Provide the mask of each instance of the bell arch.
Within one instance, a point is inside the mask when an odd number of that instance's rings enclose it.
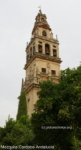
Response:
[[[47,42],[45,45],[45,53],[46,55],[50,55],[50,46]]]

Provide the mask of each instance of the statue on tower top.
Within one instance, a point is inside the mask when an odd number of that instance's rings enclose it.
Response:
[[[42,13],[41,9],[41,5],[37,8],[39,8],[39,13],[41,14]]]

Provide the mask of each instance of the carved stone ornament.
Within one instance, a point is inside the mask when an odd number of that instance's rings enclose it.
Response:
[[[50,68],[50,63],[47,63],[47,68]]]

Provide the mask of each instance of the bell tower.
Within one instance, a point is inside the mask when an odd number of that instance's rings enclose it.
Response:
[[[40,82],[46,81],[51,79],[54,81],[52,82],[58,83],[59,81],[60,66],[61,60],[59,57],[59,42],[57,38],[53,38],[53,34],[51,29],[47,21],[47,18],[45,14],[44,15],[40,9],[39,12],[36,17],[35,19],[35,23],[32,31],[32,35],[31,39],[29,43],[27,43],[26,52],[26,63],[24,67],[24,68],[26,72],[26,77],[24,82],[23,80],[23,87],[26,93],[27,107],[27,112],[30,117],[34,110],[34,105],[38,99],[37,94],[38,91],[40,90],[39,83]]]

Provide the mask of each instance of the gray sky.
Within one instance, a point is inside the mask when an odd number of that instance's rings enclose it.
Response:
[[[60,56],[63,61],[61,65],[61,69],[65,69],[68,67],[72,68],[76,67],[80,64],[81,58],[81,0],[0,0],[0,126],[4,126],[5,122],[8,118],[9,113],[12,118],[16,118],[17,111],[18,107],[18,102],[17,97],[19,96],[21,87],[21,79],[26,76],[25,75],[25,71],[23,69],[25,62],[25,54],[26,42],[29,42],[31,37],[31,33],[34,24],[35,18],[39,10],[38,7],[40,4],[42,8],[42,12],[47,15],[47,19],[49,24],[52,29],[54,36],[58,35],[58,37],[60,44]]]

